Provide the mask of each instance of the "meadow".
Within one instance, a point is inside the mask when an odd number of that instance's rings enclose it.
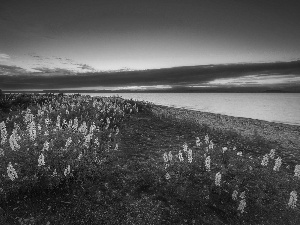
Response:
[[[14,94],[1,96],[0,128],[1,132],[0,155],[0,224],[189,224],[300,224],[300,217],[297,196],[300,190],[300,166],[285,159],[285,155],[281,155],[282,147],[257,135],[252,138],[246,138],[237,132],[220,130],[191,120],[188,112],[183,116],[155,106],[151,103],[113,97],[95,97],[76,95],[51,94],[39,95]]]

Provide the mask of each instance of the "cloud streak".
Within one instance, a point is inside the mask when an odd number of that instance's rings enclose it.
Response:
[[[202,66],[180,67],[140,71],[107,72],[87,73],[73,73],[67,70],[59,68],[52,69],[40,67],[35,69],[41,71],[37,73],[27,73],[17,67],[0,66],[0,72],[4,71],[0,77],[1,89],[52,89],[94,87],[118,87],[123,88],[127,86],[145,86],[166,85],[175,88],[180,88],[192,86],[199,87],[203,86],[220,87],[226,86],[231,87],[238,85],[243,86],[263,86],[268,87],[291,86],[300,87],[300,61],[293,61],[291,62],[263,63],[251,64],[230,64]],[[20,75],[10,76],[6,74],[10,70],[16,75],[20,70]]]
[[[11,58],[8,54],[0,53],[0,61],[6,61],[10,59]]]

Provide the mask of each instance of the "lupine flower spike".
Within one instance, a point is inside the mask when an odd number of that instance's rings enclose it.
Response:
[[[9,178],[13,181],[17,178],[18,178],[18,177],[17,173],[13,166],[11,162],[9,162],[7,169],[7,173]]]
[[[234,190],[232,194],[232,198],[233,200],[237,200],[238,191]]]
[[[269,157],[272,159],[274,159],[275,155],[275,149],[271,149],[270,154],[269,152]]]
[[[299,179],[300,177],[300,165],[296,165],[294,171],[294,176],[298,177]]]
[[[275,165],[273,169],[275,171],[279,171],[279,169],[282,163],[282,160],[279,156],[275,161]]]
[[[209,173],[210,169],[211,160],[209,155],[207,158],[206,156],[205,163],[206,171],[208,171]]]
[[[288,204],[289,207],[293,209],[296,208],[297,196],[297,192],[296,191],[292,191],[290,194],[290,198]]]
[[[38,159],[38,164],[39,168],[40,166],[44,166],[45,164],[44,157],[43,153],[41,153]]]
[[[268,164],[269,159],[269,155],[268,154],[264,155],[264,156],[261,163],[262,166],[267,166]]]
[[[165,152],[163,156],[164,162],[167,163],[169,158],[168,159],[168,154]]]
[[[220,186],[221,184],[220,185],[221,181],[221,174],[222,173],[218,172],[215,177],[215,184],[216,186]]]
[[[192,153],[192,149],[189,149],[188,152],[188,162],[191,163],[192,163],[193,158]]]
[[[198,148],[201,144],[201,142],[199,137],[196,137],[196,145]]]
[[[180,162],[184,161],[183,154],[182,156],[182,151],[180,150],[178,154],[178,159],[179,157]]]

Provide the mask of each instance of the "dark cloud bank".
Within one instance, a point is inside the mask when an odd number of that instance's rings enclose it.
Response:
[[[75,89],[85,87],[87,88],[100,86],[105,87],[144,86],[161,85],[169,85],[173,88],[163,91],[174,92],[220,92],[224,91],[235,92],[249,92],[272,91],[295,92],[300,92],[300,83],[292,82],[283,84],[265,85],[255,85],[251,86],[251,81],[245,86],[220,86],[201,88],[202,87],[194,88],[187,87],[193,85],[207,85],[208,83],[217,79],[236,78],[252,75],[263,76],[265,77],[273,75],[277,75],[293,77],[300,77],[300,59],[299,61],[268,63],[238,64],[206,65],[204,66],[195,66],[168,68],[139,71],[105,72],[76,74],[57,69],[54,73],[44,70],[38,73],[26,73],[18,67],[11,67],[10,69],[15,72],[14,75],[7,75],[1,72],[9,70],[8,66],[2,66],[0,65],[0,88],[4,90],[31,89],[56,89],[70,88]]]

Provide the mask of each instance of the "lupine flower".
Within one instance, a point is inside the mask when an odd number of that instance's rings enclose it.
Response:
[[[18,176],[16,170],[14,169],[12,164],[11,163],[10,161],[7,168],[7,173],[9,177],[12,181],[16,179],[17,177],[18,179]]]
[[[57,176],[57,173],[56,168],[53,172],[52,176]]]
[[[237,200],[238,191],[234,190],[232,194],[232,198],[233,200]]]
[[[86,147],[88,147],[88,146],[90,143],[92,136],[92,134],[89,134],[84,137],[85,140],[83,145]]]
[[[201,142],[199,137],[196,137],[196,145],[198,148],[201,144]]]
[[[188,146],[186,142],[183,144],[183,150],[185,153],[188,149]]]
[[[56,127],[59,129],[61,129],[60,121],[61,119],[59,114],[57,117]]]
[[[206,156],[205,162],[205,166],[207,171],[208,171],[209,173],[210,169],[211,160],[209,155],[207,158]]]
[[[70,165],[68,165],[68,167],[64,170],[64,174],[66,177],[69,173],[70,175]]]
[[[94,141],[95,145],[99,147],[100,145],[98,138],[97,136]]]
[[[274,159],[275,155],[275,149],[271,149],[270,154],[269,152],[269,157],[272,159]]]
[[[169,166],[169,164],[167,162],[165,165],[165,171]]]
[[[267,166],[269,158],[267,153],[266,156],[265,154],[262,160],[261,165],[266,166]]]
[[[205,143],[208,144],[209,144],[209,138],[208,134],[206,134],[204,140],[205,138]]]
[[[181,150],[180,150],[178,154],[178,159],[179,157],[180,162],[184,161],[184,160]]]
[[[167,163],[168,161],[168,154],[165,152],[163,156],[164,162]]]
[[[300,177],[300,165],[296,165],[294,171],[294,176],[298,177],[299,179]]]
[[[110,120],[108,116],[106,119],[106,121],[107,125],[106,125],[105,129],[108,129],[110,124]]]
[[[279,169],[282,163],[282,160],[279,156],[275,161],[275,165],[273,169],[275,171],[279,171]]]
[[[188,152],[188,162],[191,163],[192,163],[193,158],[192,153],[192,149],[189,149]]]
[[[237,153],[238,156],[242,156],[242,152],[240,151],[238,152]]]
[[[81,160],[82,156],[83,156],[81,152],[78,157],[78,160]]]
[[[26,124],[32,121],[34,117],[32,113],[31,115],[31,111],[28,107],[24,116],[24,121]]]
[[[240,203],[237,210],[238,210],[242,213],[244,213],[244,210],[246,206],[246,200],[245,199],[241,199]]]
[[[96,128],[96,126],[94,122],[93,122],[91,126],[90,127],[89,133],[92,134]]]
[[[243,191],[242,193],[241,191],[240,198],[244,199],[245,197],[245,191]]]
[[[209,149],[213,149],[214,147],[214,143],[212,141],[211,139],[208,147]]]
[[[48,125],[50,124],[51,120],[48,118],[45,119],[45,124]]]
[[[4,121],[3,120],[0,124],[1,136],[1,143],[2,145],[6,142],[7,138],[7,133],[6,126]]]
[[[118,149],[118,143],[116,143],[114,150],[117,151]]]
[[[234,146],[233,149],[234,152],[236,150],[236,146]]]
[[[17,142],[20,138],[17,133],[16,129],[14,129],[9,139],[10,146],[13,151],[20,149],[20,146]]]
[[[222,173],[218,172],[215,177],[215,184],[216,186],[220,186],[221,180],[221,174]]]
[[[43,147],[42,151],[48,151],[49,149],[49,142],[46,140],[43,145]]]
[[[223,147],[222,150],[223,153],[226,153],[224,152],[228,150],[227,147]]]
[[[34,141],[36,138],[36,128],[35,123],[36,122],[32,121],[28,124],[27,128],[30,138],[31,141]]]
[[[165,177],[168,181],[171,177],[169,173],[166,173]]]
[[[69,120],[68,124],[68,128],[72,128],[72,120]]]
[[[38,166],[44,166],[45,164],[44,157],[43,153],[41,153],[38,159]]]
[[[75,117],[72,128],[75,130],[79,129],[78,128],[78,121],[77,117]]]
[[[72,138],[70,137],[69,137],[66,142],[65,147],[66,148],[68,148],[72,142]]]
[[[169,150],[168,158],[170,162],[172,161],[173,157],[171,150],[170,152]]]
[[[78,131],[84,134],[86,134],[87,130],[87,126],[85,121],[84,120],[82,124],[78,129]]]
[[[0,149],[0,157],[3,156],[4,156],[4,151],[1,147]]]
[[[293,209],[296,208],[297,196],[297,192],[296,191],[292,191],[290,194],[290,198],[288,204],[289,207]]]

